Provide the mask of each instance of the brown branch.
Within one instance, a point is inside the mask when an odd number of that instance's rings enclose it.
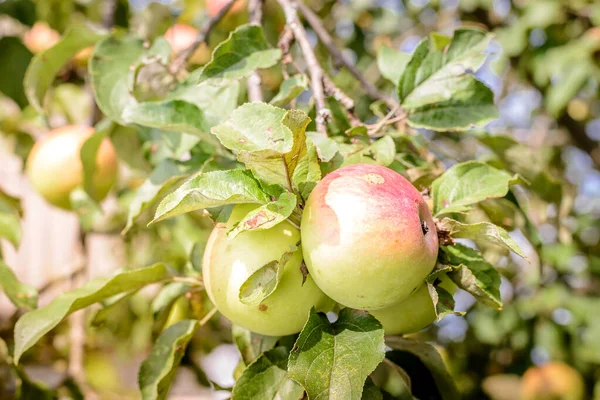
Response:
[[[343,65],[360,83],[367,93],[371,98],[385,101],[388,106],[392,109],[397,106],[397,102],[391,97],[381,92],[363,76],[363,74],[344,56],[342,52],[335,44],[331,36],[323,26],[320,19],[311,9],[301,2],[298,2],[298,7],[304,16],[306,20],[315,32],[319,38],[339,64]]]
[[[250,102],[258,102],[263,101],[263,96],[261,86],[261,79],[260,75],[258,71],[254,71],[252,75],[248,79],[247,83],[248,93],[248,97]],[[261,25],[263,16],[263,8],[264,0],[249,0],[248,5],[248,9],[250,17],[249,20],[250,24],[255,25]]]
[[[114,21],[115,14],[117,7],[116,0],[106,0],[103,2],[102,17],[102,23],[104,27],[108,29],[112,28]]]
[[[215,16],[211,18],[199,32],[194,42],[180,53],[173,62],[170,70],[174,73],[179,71],[186,66],[190,59],[201,44],[206,43],[212,30],[228,12],[237,0],[231,0],[224,6],[223,6]]]
[[[355,104],[353,99],[351,98],[338,87],[335,84],[329,77],[328,75],[324,74],[323,77],[323,83],[325,91],[328,95],[333,96],[346,110],[348,114],[350,122],[352,126],[357,126],[361,124],[361,122],[355,112]]]
[[[294,0],[277,0],[283,9],[286,16],[287,23],[300,47],[305,58],[311,79],[311,86],[315,100],[316,110],[316,118],[317,130],[320,134],[327,135],[326,126],[326,122],[330,115],[330,111],[326,107],[323,83],[324,73],[309,42],[305,29],[299,20],[297,12],[298,2]]]
[[[282,72],[285,79],[289,79],[289,74],[287,71],[287,65],[293,62],[290,52],[292,44],[294,40],[294,35],[290,28],[286,26],[283,31],[278,42],[278,46],[282,53]]]
[[[367,126],[369,136],[374,137],[376,136],[380,129],[387,125],[392,124],[398,122],[402,120],[407,116],[404,114],[394,117],[396,113],[401,107],[398,105],[392,109],[387,115],[375,124]]]

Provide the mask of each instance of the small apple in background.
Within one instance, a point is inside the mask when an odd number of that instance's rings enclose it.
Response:
[[[229,0],[206,0],[206,9],[208,14],[211,18],[217,15],[222,8],[226,6],[229,2]],[[247,7],[247,0],[238,0],[234,2],[234,3],[227,13],[230,16],[237,13],[244,11]]]
[[[67,210],[71,210],[70,194],[75,188],[83,184],[83,167],[80,156],[80,151],[83,144],[94,132],[93,128],[85,126],[66,126],[51,131],[44,137],[36,142],[28,157],[26,165],[26,173],[32,186],[50,203],[56,206]],[[109,139],[104,138],[96,155],[96,169],[92,180],[94,192],[92,197],[97,201],[104,199],[115,182],[117,173],[117,158],[115,150]]]
[[[169,28],[164,35],[164,37],[169,43],[175,55],[180,53],[193,44],[198,34],[198,30],[192,26],[178,23]],[[190,58],[190,64],[204,64],[210,60],[211,52],[206,43],[202,43]]]
[[[249,305],[242,302],[239,297],[240,286],[256,271],[271,261],[280,259],[282,255],[299,242],[301,233],[288,222],[283,222],[267,230],[251,231],[243,232],[233,238],[227,237],[228,232],[251,211],[258,206],[253,204],[235,205],[227,223],[218,223],[209,237],[204,255],[202,268],[204,284],[208,295],[217,309],[232,322],[259,334],[274,336],[283,336],[300,332],[308,318],[309,312],[313,306],[320,311],[328,311],[334,304],[316,285],[309,274],[304,283],[301,270],[302,252],[300,248],[296,250],[291,259],[285,266],[281,279],[275,291],[258,305]]]
[[[366,310],[375,310],[391,306],[406,298],[416,289],[420,287],[435,265],[438,252],[438,239],[435,225],[428,207],[418,190],[406,179],[390,169],[378,165],[356,164],[335,170],[318,183],[310,195],[303,212],[301,232],[304,258],[311,276],[322,290],[335,301],[347,307]]]
[[[567,400],[583,400],[585,397],[585,384],[579,372],[572,367],[562,362],[554,361],[543,365],[529,368],[523,375],[521,385],[521,400],[552,400],[556,399]]]
[[[60,39],[60,34],[49,26],[47,23],[38,20],[25,34],[23,38],[23,43],[33,54],[37,54],[55,45]]]

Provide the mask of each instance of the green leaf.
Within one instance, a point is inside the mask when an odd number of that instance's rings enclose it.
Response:
[[[317,150],[318,156],[320,161],[324,162],[328,162],[338,153],[339,147],[337,142],[327,136],[321,134],[316,132],[305,132],[308,138],[315,146]]]
[[[5,193],[0,188],[0,238],[3,238],[7,240],[16,248],[18,248],[21,238],[22,232],[20,222],[21,210],[20,200]]]
[[[303,386],[310,398],[318,398],[360,400],[362,394],[365,381],[369,375],[383,359],[385,354],[384,333],[381,324],[373,317],[366,312],[344,308],[340,313],[338,320],[332,324],[328,320],[325,314],[316,312],[313,307],[310,317],[299,336],[289,358],[288,367],[289,376]]]
[[[471,224],[464,224],[458,221],[448,218],[444,218],[440,223],[443,229],[448,230],[451,238],[468,238],[476,240],[486,240],[494,244],[505,248],[524,258],[526,258],[520,247],[504,229],[490,222],[482,222]]]
[[[267,68],[275,65],[281,57],[281,50],[277,48],[272,48],[269,44],[265,37],[261,27],[254,25],[244,25],[231,32],[228,39],[218,45],[213,52],[211,60],[203,69],[199,78],[199,83],[209,78],[220,78],[239,79],[250,76],[257,68]]]
[[[215,127],[211,130],[225,147],[236,152],[248,152],[271,151],[280,154],[284,154],[292,150],[293,142],[293,134],[282,122],[287,110],[259,102],[245,103],[233,111],[229,120],[222,124]]]
[[[165,309],[169,307],[180,297],[187,293],[192,287],[186,283],[180,282],[172,282],[163,286],[156,296],[153,298],[151,305],[151,310],[154,315],[156,315]]]
[[[142,396],[144,400],[166,399],[171,385],[175,377],[176,370],[180,363],[189,342],[192,338],[198,326],[199,322],[195,320],[182,320],[172,325],[164,331],[163,331],[154,345],[149,356],[142,364],[139,372],[138,381]]]
[[[230,204],[253,203],[264,204],[270,201],[269,197],[263,191],[259,183],[250,172],[241,170],[226,170],[201,173],[187,181],[175,191],[164,198],[159,205],[152,223],[177,215],[197,210]]]
[[[143,144],[139,136],[136,128],[114,124],[114,126],[110,133],[110,137],[120,161],[124,161],[128,166],[135,170],[146,172],[151,171],[152,167],[148,161],[144,156],[143,151]]]
[[[96,185],[94,185],[94,177],[96,173],[97,157],[97,152],[108,132],[104,129],[100,129],[96,128],[94,132],[82,145],[80,151],[80,157],[83,168],[83,187],[87,194],[92,198],[96,198],[98,197],[95,192]]]
[[[470,248],[459,244],[451,246],[442,246],[441,249],[447,258],[444,262],[452,266],[455,270],[447,274],[458,287],[468,292],[484,304],[498,309],[502,308],[502,303],[500,295],[500,288],[501,280],[500,275],[497,270],[483,258],[480,253]]]
[[[182,171],[177,163],[170,159],[165,159],[157,166],[148,178],[140,187],[136,189],[135,196],[129,206],[126,226],[123,230],[123,234],[127,233],[133,226],[135,221],[140,215],[168,193],[176,186],[184,180],[186,176],[182,175]]]
[[[57,393],[42,383],[35,382],[28,377],[22,368],[13,368],[18,378],[18,385],[16,389],[16,398],[24,400],[32,399],[39,400],[58,400],[59,398],[58,393]]]
[[[263,266],[257,270],[240,286],[239,293],[239,298],[242,303],[252,306],[257,306],[275,291],[282,277],[286,265],[298,250],[295,246],[291,246],[290,250],[283,253],[279,260],[273,260]]]
[[[203,112],[196,104],[177,98],[181,93],[174,94],[174,98],[169,98],[159,101],[138,102],[134,95],[136,72],[139,66],[158,60],[165,61],[164,49],[160,40],[148,49],[140,39],[128,37],[120,39],[112,36],[97,43],[90,65],[90,71],[91,81],[97,104],[105,115],[122,125],[135,124],[181,134],[187,134],[197,137],[196,142],[202,139],[214,145],[219,144],[209,133],[210,126]]]
[[[555,117],[558,117],[569,102],[580,90],[585,84],[593,73],[595,68],[594,64],[589,61],[578,60],[569,66],[568,73],[563,74],[560,80],[553,80],[552,86],[550,84],[544,100],[545,100],[546,109]]]
[[[382,76],[394,83],[394,85],[397,85],[407,64],[411,58],[410,54],[400,52],[385,45],[383,45],[378,49],[377,56],[377,64]]]
[[[125,126],[130,122],[124,115],[128,109],[137,105],[137,101],[133,95],[133,88],[135,80],[135,74],[133,70],[146,51],[142,40],[133,38],[125,38],[121,39],[111,36],[97,44],[89,65],[90,78],[97,104],[104,114],[113,120]]]
[[[17,307],[27,309],[33,309],[37,307],[38,293],[34,287],[20,282],[16,277],[13,271],[10,267],[0,260],[0,288],[6,295],[13,304]]]
[[[174,100],[179,99],[195,105],[204,113],[205,123],[211,128],[227,120],[238,105],[238,99],[240,87],[240,83],[236,80],[222,79],[209,79],[199,84],[197,83],[199,76],[200,68],[191,74],[185,81],[180,83],[173,91],[168,94],[168,99]]]
[[[393,139],[389,136],[384,136],[369,146],[362,150],[354,153],[347,157],[342,165],[344,166],[354,164],[378,164],[384,166],[389,166],[394,160],[396,153],[396,148]]]
[[[91,325],[94,327],[100,327],[104,325],[112,316],[114,310],[128,303],[131,298],[138,292],[136,291],[132,291],[120,294],[119,294],[103,302],[103,307],[95,312],[91,320]]]
[[[433,210],[436,216],[452,213],[468,211],[473,204],[491,198],[502,197],[506,195],[510,185],[517,182],[517,177],[506,172],[477,161],[469,161],[453,166],[432,183],[432,194],[434,203]]]
[[[31,53],[24,45],[21,38],[5,36],[0,39],[0,76],[5,77],[0,80],[0,92],[16,102],[20,108],[24,108],[28,105],[28,101],[24,92],[23,82],[26,71],[32,57]]]
[[[440,355],[434,347],[424,342],[403,338],[399,336],[386,337],[386,345],[396,351],[405,352],[410,353],[415,356],[424,364],[431,374],[434,380],[440,395],[443,400],[459,400],[461,397],[451,376],[447,370],[444,362]]]
[[[84,286],[73,291],[61,294],[46,306],[27,313],[18,320],[15,327],[14,361],[16,365],[22,354],[34,345],[43,336],[55,327],[71,313],[121,293],[139,289],[149,284],[161,281],[169,277],[169,273],[165,264],[157,264],[153,266],[119,273],[108,279],[95,279],[87,282]]]
[[[305,74],[296,74],[283,81],[280,87],[279,92],[276,96],[271,99],[270,104],[275,106],[282,107],[288,104],[305,90],[308,88],[308,80]]]
[[[455,303],[453,296],[443,288],[439,286],[435,286],[431,283],[427,283],[429,294],[433,302],[436,315],[438,321],[447,315],[453,314],[456,315],[464,315],[464,313],[454,311]]]
[[[71,192],[69,196],[70,203],[72,208],[77,215],[80,224],[83,231],[88,232],[92,230],[96,222],[100,221],[104,214],[98,202],[91,197],[80,185],[73,190]]]
[[[437,130],[459,130],[468,128],[472,125],[482,125],[498,117],[498,111],[494,105],[492,91],[469,74],[480,68],[487,56],[483,53],[491,39],[491,35],[477,29],[469,28],[456,29],[452,39],[448,46],[442,49],[438,48],[445,42],[430,37],[425,39],[418,45],[403,72],[398,85],[398,93],[402,106],[408,113],[408,123],[415,127]]]
[[[263,353],[273,348],[279,339],[277,336],[270,336],[260,335],[238,325],[234,324],[232,326],[232,334],[233,340],[237,347],[242,357],[243,362],[246,366],[249,365],[253,362]],[[286,362],[287,360],[287,354],[286,356]]]
[[[361,400],[383,400],[383,396],[380,389],[378,388],[370,377],[368,377],[364,384],[363,391],[361,398]]]
[[[390,360],[386,358],[380,363],[374,372],[370,377],[375,385],[379,388],[398,400],[413,400],[413,397],[411,393],[412,385],[411,378],[405,370]],[[369,378],[366,382],[369,383]],[[367,388],[365,384],[365,391]]]
[[[301,386],[288,378],[287,374],[288,348],[281,346],[267,351],[246,368],[234,387],[232,394],[232,400],[272,400],[276,398],[283,400],[298,400],[302,398],[304,391]]]
[[[143,126],[160,129],[171,132],[186,133],[206,139],[211,137],[206,134],[209,130],[204,114],[196,105],[182,100],[174,99],[170,100],[139,103],[137,106],[128,108],[124,114],[124,118],[131,123],[135,123]]]
[[[307,200],[312,190],[321,179],[322,177],[322,172],[319,164],[319,160],[316,147],[311,140],[307,139],[306,142],[306,153],[300,158],[292,177],[292,185],[299,193],[304,200]]]
[[[76,25],[67,31],[59,42],[52,47],[36,55],[32,60],[27,69],[23,84],[24,84],[25,92],[30,103],[38,112],[43,113],[44,99],[56,76],[64,65],[78,52],[83,49],[94,44],[106,36],[105,32],[94,30],[89,27],[81,25]]]
[[[277,199],[261,206],[248,213],[232,230],[228,232],[228,236],[232,238],[245,231],[266,230],[286,220],[292,213],[296,207],[296,197],[293,193],[287,192],[283,192]]]
[[[260,179],[269,184],[277,184],[292,190],[291,181],[295,169],[299,161],[306,152],[306,142],[305,129],[311,120],[305,112],[298,110],[287,111],[264,103],[255,102],[245,104],[235,110],[227,122],[213,128],[212,132],[216,135],[224,146],[237,153],[237,158]]]

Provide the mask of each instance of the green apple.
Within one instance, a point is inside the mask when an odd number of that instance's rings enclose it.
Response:
[[[301,331],[308,318],[310,309],[314,306],[318,311],[328,311],[334,304],[317,286],[309,274],[303,285],[303,274],[301,270],[302,254],[300,247],[296,250],[289,262],[285,266],[281,279],[275,291],[258,305],[244,304],[239,297],[240,288],[251,275],[269,262],[280,259],[283,254],[293,248],[300,241],[300,232],[288,222],[283,222],[267,230],[246,231],[233,238],[228,237],[227,233],[251,211],[258,205],[235,205],[227,223],[218,223],[209,237],[204,256],[202,269],[205,288],[212,302],[223,315],[234,323],[260,334],[272,336],[290,335]]]
[[[418,190],[402,176],[387,168],[376,165],[357,164],[341,168],[327,175],[313,190],[305,206],[302,219],[302,244],[305,261],[312,277],[324,293],[344,306],[365,310],[374,310],[388,307],[404,299],[421,286],[435,265],[438,251],[438,239],[435,225],[428,207]]]
[[[414,333],[419,331],[431,325],[436,319],[435,309],[426,284],[422,284],[416,291],[400,302],[383,309],[369,311],[382,325],[386,335],[400,335]],[[455,293],[457,287],[444,275],[440,286],[451,294]]]
[[[70,194],[75,188],[83,184],[83,167],[80,156],[80,151],[83,144],[94,132],[93,128],[85,126],[66,126],[51,131],[34,145],[28,157],[26,167],[26,173],[32,186],[50,203],[56,206],[67,210],[71,209]],[[104,199],[115,182],[117,173],[117,158],[115,150],[109,139],[104,138],[96,154],[96,167],[92,178],[93,198],[97,201]]]

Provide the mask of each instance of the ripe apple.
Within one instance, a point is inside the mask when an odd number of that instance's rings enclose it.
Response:
[[[206,0],[206,9],[209,16],[212,17],[216,16],[223,7],[229,3],[229,0]],[[228,17],[232,15],[240,12],[245,10],[247,6],[245,0],[236,0],[228,12]]]
[[[51,204],[67,210],[71,209],[70,194],[76,187],[83,184],[83,168],[80,157],[80,151],[83,144],[94,132],[93,128],[85,126],[67,126],[50,131],[45,137],[36,142],[27,158],[26,173],[33,187]],[[104,199],[116,180],[117,168],[117,159],[115,150],[110,140],[105,138],[102,142],[97,152],[95,173],[92,179],[94,192],[92,197],[97,201]]]
[[[549,400],[553,399],[570,400],[583,400],[585,397],[585,384],[579,372],[565,363],[554,361],[541,366],[529,368],[523,375],[521,386],[521,400]]]
[[[23,38],[23,43],[32,53],[36,54],[46,50],[56,44],[60,39],[60,34],[49,26],[47,23],[38,20],[25,34]]]
[[[416,291],[400,302],[383,309],[369,311],[382,325],[386,335],[399,335],[413,333],[420,331],[435,322],[436,316],[433,302],[431,298],[426,284],[422,284]],[[444,275],[440,286],[447,290],[450,294],[454,294],[457,288],[452,281]]]
[[[388,307],[404,299],[421,285],[436,263],[438,244],[436,229],[429,210],[419,191],[401,175],[387,168],[377,165],[355,164],[335,170],[318,183],[312,192],[305,206],[302,219],[302,244],[304,257],[310,274],[320,288],[335,301],[347,307],[366,310],[374,310]]]
[[[184,24],[175,24],[168,29],[164,35],[164,37],[170,44],[174,54],[180,53],[194,43],[198,34],[198,30],[191,26]],[[206,43],[202,43],[190,58],[190,64],[204,64],[210,60],[211,52]]]
[[[334,303],[316,286],[309,274],[303,284],[303,276],[301,271],[302,253],[301,249],[297,249],[289,262],[285,265],[282,277],[275,291],[258,305],[244,304],[239,298],[240,287],[254,272],[273,260],[279,260],[282,255],[300,241],[300,232],[288,222],[283,222],[267,230],[241,232],[236,238],[229,238],[226,233],[249,212],[256,208],[255,204],[235,206],[227,223],[218,223],[209,237],[204,255],[202,269],[205,288],[212,302],[222,314],[233,322],[259,334],[278,336],[293,334],[299,332],[307,321],[310,309],[314,306],[321,311],[328,311]]]

